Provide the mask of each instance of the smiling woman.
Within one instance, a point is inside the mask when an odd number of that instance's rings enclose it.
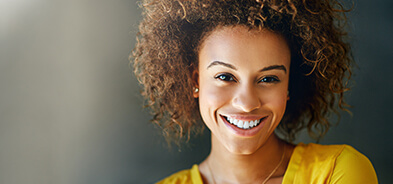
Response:
[[[280,122],[284,114],[288,97],[287,95],[289,79],[289,73],[286,72],[286,68],[290,69],[290,51],[287,43],[283,37],[279,35],[266,30],[261,31],[251,30],[242,26],[237,26],[233,27],[219,27],[209,35],[201,45],[199,53],[199,66],[194,75],[197,76],[195,80],[196,88],[199,88],[199,92],[194,93],[194,97],[199,99],[200,112],[203,120],[212,133],[212,141],[223,145],[228,151],[239,154],[244,153],[249,154],[253,153],[266,143],[269,137]]]
[[[352,60],[348,44],[343,41],[345,33],[340,22],[340,12],[345,12],[337,1],[279,1],[261,0],[215,1],[199,0],[191,1],[169,0],[164,1],[146,0],[144,4],[144,19],[140,25],[139,41],[133,54],[135,73],[144,88],[143,93],[155,115],[153,121],[159,125],[168,139],[179,143],[184,138],[188,138],[192,132],[200,132],[205,124],[211,132],[212,145],[210,155],[201,163],[164,179],[160,183],[377,183],[376,175],[372,165],[366,157],[351,147],[346,145],[291,144],[296,134],[302,129],[307,128],[311,136],[319,140],[331,126],[326,117],[332,112],[337,112],[336,106],[346,111],[343,94],[347,89],[346,84],[350,77]],[[283,138],[279,138],[276,134],[281,134]],[[198,123],[201,117],[203,123]]]

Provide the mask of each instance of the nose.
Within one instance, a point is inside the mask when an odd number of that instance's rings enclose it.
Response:
[[[253,88],[252,85],[247,85],[247,87],[243,87],[239,88],[233,98],[232,102],[234,107],[241,110],[245,112],[250,112],[257,109],[261,107],[261,101],[258,96],[258,94],[254,86]]]

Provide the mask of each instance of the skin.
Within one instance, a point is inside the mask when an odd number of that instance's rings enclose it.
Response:
[[[212,146],[210,155],[201,163],[199,167],[204,183],[262,183],[278,164],[284,153],[284,160],[278,169],[267,183],[281,183],[294,146],[286,143],[278,138],[273,132],[282,119],[288,98],[288,89],[290,61],[291,57],[289,47],[283,36],[266,30],[250,30],[242,25],[232,27],[220,27],[215,29],[203,42],[200,47],[198,69],[193,72],[195,87],[199,88],[199,92],[194,92],[194,97],[199,99],[200,111],[203,120],[212,133]],[[247,130],[240,129],[228,122],[224,117],[229,117],[245,121],[263,119],[259,125]]]

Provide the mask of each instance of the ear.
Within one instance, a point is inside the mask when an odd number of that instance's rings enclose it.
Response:
[[[198,69],[194,69],[192,73],[192,77],[193,89],[193,96],[194,98],[198,98],[199,96],[199,74]]]

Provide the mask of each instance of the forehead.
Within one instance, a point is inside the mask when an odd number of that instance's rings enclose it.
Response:
[[[260,30],[250,29],[244,26],[233,26],[229,27],[218,27],[207,36],[201,46],[199,52],[199,64],[204,65],[209,64],[207,62],[215,60],[228,62],[236,64],[244,63],[266,65],[281,64],[289,67],[290,61],[290,50],[287,42],[282,35],[266,30]]]

